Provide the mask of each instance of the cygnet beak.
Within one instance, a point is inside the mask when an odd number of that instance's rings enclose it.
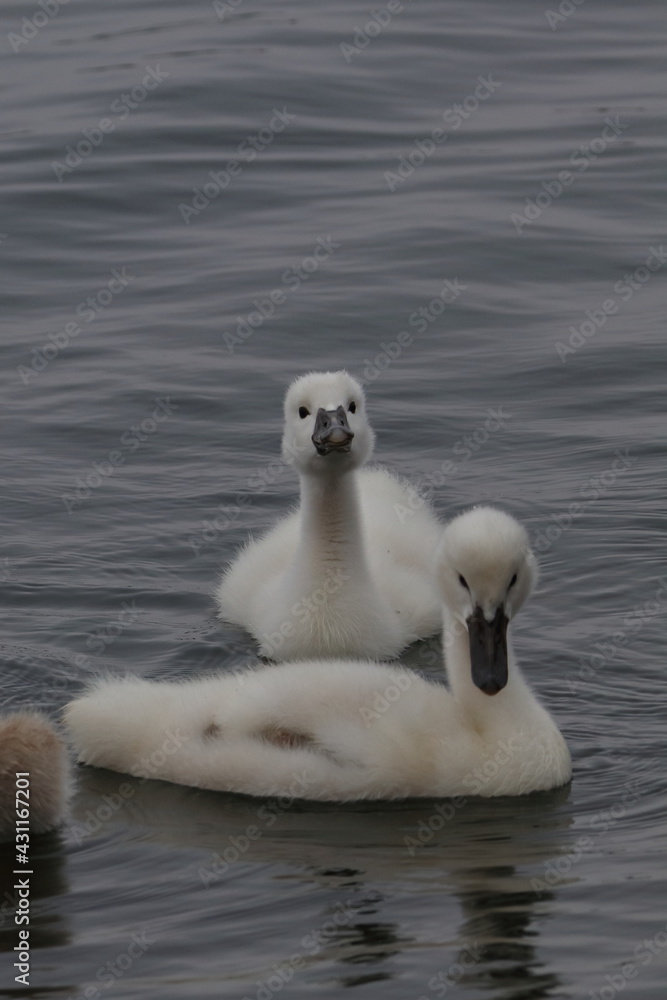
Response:
[[[473,683],[486,694],[495,695],[506,686],[508,679],[507,633],[508,619],[503,608],[499,607],[492,621],[487,621],[479,605],[467,620],[469,639],[472,677]]]
[[[332,451],[349,452],[354,434],[348,425],[345,410],[341,404],[336,410],[326,410],[320,407],[317,413],[314,430],[311,439],[319,455],[327,455]]]

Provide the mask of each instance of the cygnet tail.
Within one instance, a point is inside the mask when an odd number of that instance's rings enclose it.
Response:
[[[78,760],[84,763],[108,768],[139,777],[171,779],[165,766],[194,736],[200,736],[211,716],[207,685],[188,686],[188,698],[184,697],[185,685],[181,683],[157,683],[134,678],[102,680],[80,698],[70,703],[65,710],[65,721]]]

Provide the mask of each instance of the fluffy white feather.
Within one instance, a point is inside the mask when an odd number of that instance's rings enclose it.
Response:
[[[261,653],[275,660],[351,656],[393,659],[409,643],[434,633],[440,628],[440,600],[429,569],[442,528],[429,507],[409,485],[382,469],[361,469],[372,453],[374,437],[366,416],[364,393],[360,384],[345,372],[311,374],[298,378],[288,390],[285,402],[284,457],[298,469],[300,484],[300,508],[242,550],[223,577],[217,591],[221,617],[246,628],[259,641]],[[334,421],[334,440],[326,454],[318,452],[318,416]]]

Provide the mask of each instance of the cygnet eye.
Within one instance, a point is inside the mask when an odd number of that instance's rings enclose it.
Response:
[[[310,411],[304,406],[300,406],[298,411],[300,418],[304,419],[305,418],[310,414]]]
[[[458,578],[461,585],[468,591],[469,591],[469,587],[466,580],[463,575],[459,574]]]
[[[517,575],[518,574],[514,573],[508,587],[508,591],[510,589],[516,584],[517,580]]]
[[[356,412],[356,404],[353,400],[349,405],[348,410],[350,413],[355,414]]]

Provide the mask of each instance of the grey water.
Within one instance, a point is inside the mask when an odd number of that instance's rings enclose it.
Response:
[[[32,839],[31,986],[14,983],[13,851],[3,844],[0,929],[3,996],[114,998],[382,997],[391,1000],[573,998],[662,1000],[667,977],[665,608],[665,142],[662,76],[667,18],[662,3],[409,0],[337,4],[128,0],[8,3],[3,5],[0,107],[5,201],[0,225],[4,299],[2,314],[2,710],[36,704],[53,716],[95,676],[190,677],[255,661],[249,637],[217,621],[212,593],[221,570],[247,536],[272,524],[296,500],[296,477],[280,460],[281,400],[288,382],[302,371],[345,367],[365,382],[379,461],[415,482],[444,520],[476,502],[496,503],[526,523],[542,566],[539,591],[513,626],[517,651],[530,682],[557,719],[574,756],[574,779],[566,789],[523,798],[337,806],[237,798],[79,767],[71,816],[61,831]],[[434,677],[440,675],[440,645],[435,639],[409,649],[404,661]]]

